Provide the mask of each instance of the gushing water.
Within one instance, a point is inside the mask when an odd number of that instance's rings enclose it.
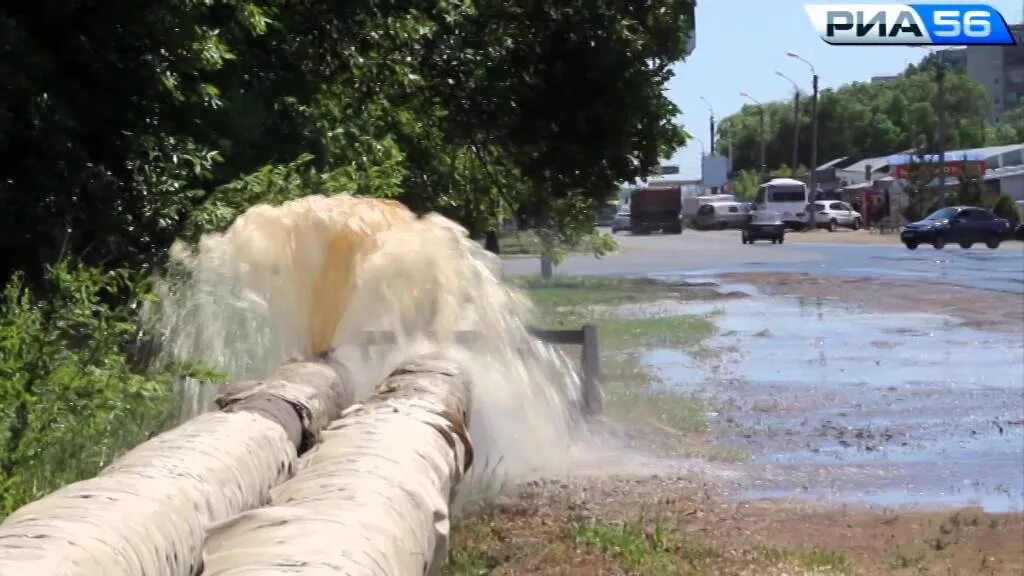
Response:
[[[363,398],[411,351],[427,346],[440,346],[461,361],[474,386],[472,433],[481,466],[502,461],[502,472],[518,476],[567,465],[577,423],[573,416],[579,385],[563,355],[530,337],[526,327],[531,311],[527,300],[500,281],[500,261],[469,238],[464,229],[437,214],[418,218],[398,202],[341,195],[332,197],[311,196],[276,206],[259,205],[242,214],[225,233],[205,235],[194,250],[179,244],[173,249],[171,272],[161,286],[160,307],[150,313],[163,340],[163,360],[196,361],[227,374],[231,379],[258,378],[289,359],[331,354],[348,365],[357,379],[356,387]],[[394,332],[396,343],[367,348],[364,344],[366,331]],[[186,404],[204,408],[206,403],[193,387]],[[459,331],[476,332],[469,342],[456,338]]]

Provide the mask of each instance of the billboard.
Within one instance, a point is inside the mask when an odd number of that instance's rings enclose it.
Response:
[[[972,172],[979,174],[984,174],[986,169],[986,162],[982,160],[969,161],[957,160],[947,160],[944,164],[944,170],[946,178],[959,178],[964,175],[968,168],[973,168]],[[892,166],[892,175],[897,179],[907,179],[916,167],[928,166],[937,167],[937,163],[909,163]]]
[[[702,184],[706,187],[719,187],[724,185],[728,180],[729,162],[727,157],[719,155],[705,155],[702,160]]]

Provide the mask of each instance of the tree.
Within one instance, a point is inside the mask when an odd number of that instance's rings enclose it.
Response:
[[[615,183],[645,176],[658,166],[658,161],[684,142],[684,132],[673,122],[678,111],[663,91],[672,74],[671,65],[682,58],[693,23],[693,2],[658,0],[625,4],[608,0],[589,3],[503,2],[491,1],[478,2],[476,14],[452,26],[461,28],[461,34],[444,35],[423,55],[439,100],[455,104],[449,112],[450,134],[479,148],[503,150],[529,185],[530,198],[518,207],[525,219],[538,229],[545,244],[541,267],[548,273],[556,241],[568,241],[592,230],[592,203],[615,190]]]
[[[123,449],[160,429],[171,406],[173,374],[149,365],[150,354],[138,344],[137,303],[149,293],[143,278],[164,265],[171,241],[225,228],[242,211],[259,202],[279,203],[305,194],[346,192],[399,198],[418,212],[437,210],[460,221],[473,233],[493,228],[500,216],[522,212],[547,233],[546,257],[557,256],[556,242],[590,233],[593,199],[604,199],[617,182],[645,175],[685,137],[673,121],[678,112],[662,91],[693,27],[693,1],[591,2],[459,1],[177,0],[85,2],[44,0],[0,7],[0,67],[6,87],[0,94],[0,198],[2,202],[0,282],[8,287],[0,307],[0,485],[5,511],[64,482],[92,474]]]
[[[1024,142],[1024,102],[1017,104],[1017,107],[1004,113],[1000,123],[991,128],[988,137],[989,143],[996,145],[1015,144]]]
[[[859,158],[881,156],[909,149],[936,149],[937,125],[935,67],[933,60],[926,59],[920,66],[912,66],[898,79],[883,84],[857,83],[821,91],[819,103],[819,157],[828,160],[841,157]],[[987,125],[987,95],[981,86],[954,68],[946,75],[947,149],[979,147],[991,142],[991,130]],[[720,122],[719,152],[723,152],[733,145],[734,165],[737,169],[755,169],[759,163],[759,139],[756,107],[746,106]],[[765,102],[767,139],[766,156],[769,165],[789,164],[792,160],[793,127],[791,102]],[[800,163],[809,164],[811,144],[810,111],[803,107],[799,135]],[[1011,137],[1008,130],[1003,137]]]

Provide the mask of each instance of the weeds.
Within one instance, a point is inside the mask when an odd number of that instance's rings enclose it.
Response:
[[[578,545],[591,546],[612,557],[632,574],[639,574],[655,576],[679,573],[679,560],[676,554],[677,547],[669,541],[664,525],[660,522],[656,522],[651,530],[646,530],[642,523],[630,523],[612,524],[592,521],[574,525],[573,530],[574,540]]]
[[[707,316],[689,315],[648,318],[611,319],[598,322],[600,333],[600,343],[603,350],[620,350],[645,347],[663,347],[698,349],[715,332],[715,325]]]

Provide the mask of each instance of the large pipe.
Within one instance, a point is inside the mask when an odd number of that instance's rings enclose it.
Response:
[[[273,491],[271,506],[246,512],[210,529],[204,552],[204,576],[280,574],[284,566],[291,575],[414,576],[438,574],[446,558],[450,525],[450,506],[457,486],[472,461],[472,448],[467,432],[471,390],[455,363],[432,355],[403,364],[378,387],[375,397],[351,409],[323,432],[321,443],[304,458],[296,475]]]
[[[292,474],[300,453],[317,439],[320,429],[353,402],[351,384],[342,367],[318,363],[300,363],[282,366],[266,380],[236,384],[218,401],[223,411],[204,414],[137,446],[95,477],[72,484],[15,511],[0,527],[0,575],[9,576],[192,576],[201,569],[201,549],[208,526],[270,501],[270,490]]]

